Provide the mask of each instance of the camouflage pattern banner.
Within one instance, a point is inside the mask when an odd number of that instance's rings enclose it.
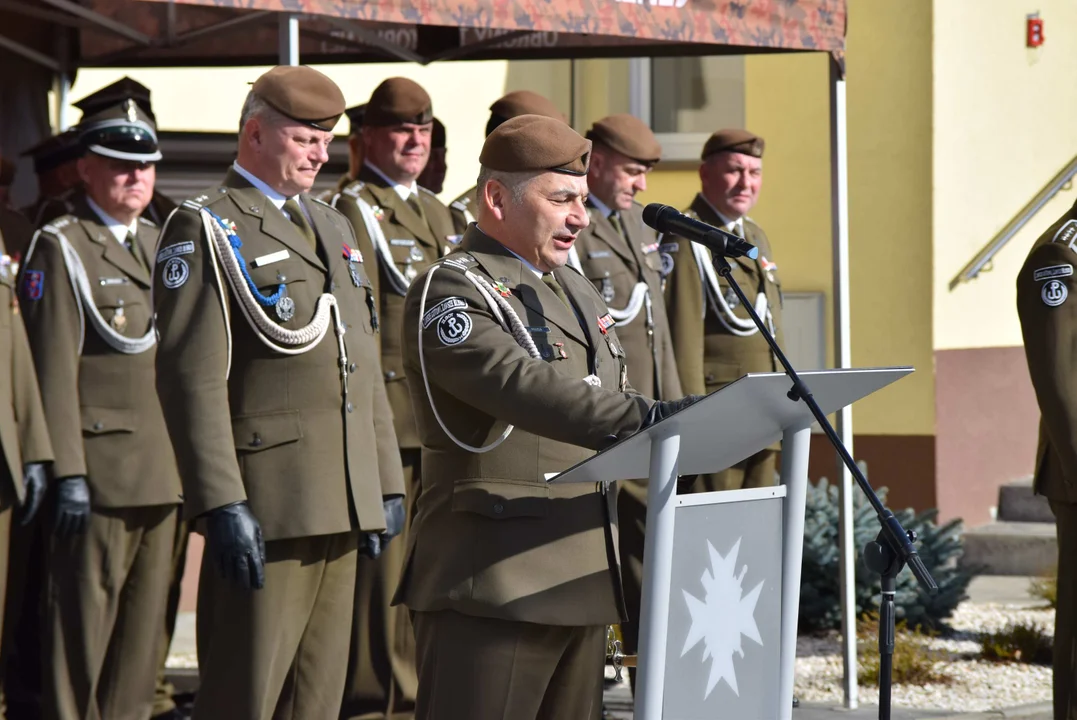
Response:
[[[830,52],[842,58],[846,20],[846,0],[171,0],[87,0],[83,3],[98,13],[135,31],[131,35],[85,27],[81,34],[81,65],[227,65],[276,63],[279,12],[297,13],[300,23],[300,56],[305,63],[404,60],[422,62],[450,59],[520,59],[723,54],[781,50]]]

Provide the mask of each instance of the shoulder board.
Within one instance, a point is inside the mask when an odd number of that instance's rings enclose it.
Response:
[[[139,223],[152,227],[156,228],[158,226],[154,222],[144,217],[140,216],[138,219]]]
[[[437,195],[428,189],[422,186],[417,186],[421,194],[425,194],[437,200]]]
[[[579,270],[571,264],[567,264],[563,267],[566,269],[569,269],[578,274],[582,277],[586,279],[586,276]],[[593,284],[592,286],[589,281],[588,284],[593,290]]]
[[[1066,244],[1076,251],[1074,240],[1077,239],[1077,220],[1071,219],[1062,225],[1055,234],[1051,241],[1054,242]]]
[[[335,211],[331,204],[318,197],[312,196],[310,197],[317,203],[330,209]]]
[[[450,204],[450,208],[458,210],[464,213],[467,209],[467,201],[456,200]]]
[[[462,273],[477,265],[477,260],[472,256],[464,251],[459,253],[454,253],[440,262],[441,266],[446,268],[455,270]]]
[[[63,216],[43,226],[40,230],[57,235],[61,235],[64,228],[71,224],[75,220],[70,216]]]
[[[341,193],[348,195],[354,198],[358,198],[360,192],[365,186],[365,181],[358,180],[349,184],[342,189]]]

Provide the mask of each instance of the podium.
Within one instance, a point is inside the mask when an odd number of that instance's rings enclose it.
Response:
[[[607,483],[630,478],[649,478],[644,574],[635,711],[635,720],[787,720],[791,719],[810,433],[814,419],[805,402],[790,396],[791,380],[783,373],[748,374],[698,402],[549,479],[549,483]],[[911,367],[807,371],[799,374],[825,415],[833,413],[913,372]],[[677,477],[721,471],[780,440],[782,450],[779,486],[678,496]]]

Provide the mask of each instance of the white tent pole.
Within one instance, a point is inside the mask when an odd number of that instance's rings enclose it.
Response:
[[[288,65],[295,66],[299,64],[299,19],[297,15],[289,13],[280,13],[279,18],[279,65]]]
[[[848,185],[846,96],[846,85],[841,66],[832,58],[829,66],[831,173],[834,347],[835,365],[839,368],[851,368],[851,356],[849,282]],[[838,457],[837,466],[839,478],[839,515],[843,674],[844,706],[849,709],[858,708],[855,584],[855,544],[853,521],[853,481],[851,473]],[[836,413],[836,432],[849,452],[853,453],[852,408],[847,406]]]

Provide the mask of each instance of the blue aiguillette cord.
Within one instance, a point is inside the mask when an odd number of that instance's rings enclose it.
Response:
[[[220,217],[207,208],[203,208],[219,225],[227,235],[234,255],[237,260],[245,281],[258,303],[267,307],[274,306],[286,292],[286,286],[283,282],[278,287],[277,292],[268,297],[262,294],[254,283],[249,274],[247,264],[240,251],[243,243],[240,239],[224,222]]]

